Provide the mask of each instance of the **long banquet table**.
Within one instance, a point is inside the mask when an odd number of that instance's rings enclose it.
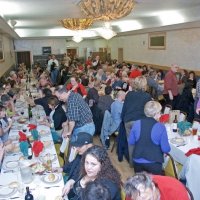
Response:
[[[51,155],[52,163],[52,168],[59,167],[59,163],[56,152],[52,137],[50,133],[49,127],[42,125],[38,124],[37,128],[38,132],[43,134],[40,135],[40,139],[45,145],[45,142],[49,145],[47,146],[44,145],[43,153],[42,151],[38,158],[34,157],[30,160],[24,159],[22,153],[19,151],[11,153],[6,153],[3,160],[1,172],[0,177],[0,200],[19,199],[24,199],[25,195],[25,190],[26,186],[29,186],[31,192],[36,200],[57,200],[61,199],[62,189],[64,185],[62,174],[58,173],[54,174],[56,178],[54,182],[49,181],[48,176],[50,172],[46,171],[42,174],[34,174],[32,182],[28,184],[23,183],[20,171],[20,161],[22,157],[24,162],[28,163],[29,166],[36,163],[44,163],[43,157],[47,155]],[[13,124],[11,131],[10,129],[9,138],[17,147],[19,143],[19,138],[18,134],[19,130],[20,130],[30,122],[28,121],[24,124],[19,124],[17,121],[17,117],[14,118],[15,122]],[[23,108],[25,113],[24,114],[27,118],[28,112],[27,106],[25,103],[21,103],[21,106],[17,105],[19,110]],[[37,108],[37,113],[35,113],[33,108],[33,116],[39,115],[39,117],[44,117],[44,112],[41,108]],[[19,185],[10,188],[10,183],[14,183],[13,182]],[[27,130],[26,135],[31,134]]]
[[[196,148],[200,147],[200,142],[197,135],[193,136],[194,135],[185,136],[181,136],[177,133],[173,133],[169,124],[166,124],[166,127],[169,141],[171,149],[170,153],[174,160],[183,165],[187,160],[188,157],[185,154],[190,150],[194,148]],[[183,138],[185,141],[186,142],[182,145],[177,144],[177,145],[171,142],[171,138],[172,139],[174,138]]]

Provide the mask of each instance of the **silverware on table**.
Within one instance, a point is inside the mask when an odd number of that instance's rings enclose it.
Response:
[[[17,196],[15,197],[10,197],[10,199],[16,199],[21,198]]]
[[[55,187],[61,187],[57,185],[58,186],[49,186],[43,188],[48,189]]]

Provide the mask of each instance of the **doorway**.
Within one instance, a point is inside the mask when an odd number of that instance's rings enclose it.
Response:
[[[67,54],[70,55],[70,56],[73,60],[77,55],[77,48],[71,48],[67,49]]]
[[[22,51],[20,52],[16,52],[16,56],[17,64],[24,63],[26,65],[27,69],[30,69],[31,68],[31,64],[30,51]]]
[[[124,61],[123,58],[123,48],[118,48],[118,62],[121,63]]]

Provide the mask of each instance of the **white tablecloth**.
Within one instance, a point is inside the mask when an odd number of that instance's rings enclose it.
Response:
[[[200,147],[200,141],[198,141],[198,136],[196,135],[197,136],[190,135],[192,136],[184,136],[183,138],[185,141],[185,145],[183,146],[176,145],[170,142],[171,139],[177,137],[182,137],[177,133],[173,133],[171,129],[169,124],[166,125],[166,126],[171,149],[170,153],[174,159],[176,161],[183,165],[187,160],[188,157],[184,154],[186,153],[191,149],[195,148]]]
[[[187,186],[191,191],[194,197],[194,200],[200,200],[200,193],[199,189],[200,183],[200,156],[198,155],[192,155],[188,157],[184,154],[191,150],[191,149],[200,147],[200,141],[198,141],[198,137],[196,134],[195,136],[191,135],[192,136],[184,136],[185,144],[184,146],[179,146],[174,144],[170,142],[171,149],[170,153],[174,159],[176,161],[183,165],[183,168],[180,174],[180,178],[188,180],[187,181]],[[170,128],[170,125],[166,125],[169,141],[173,138],[178,137],[182,137],[176,133],[173,133]]]
[[[11,182],[16,181],[20,183],[20,188],[23,190],[20,190],[13,194],[13,196],[4,198],[0,198],[1,199],[8,199],[14,197],[21,197],[16,199],[24,199],[25,193],[25,186],[29,186],[32,194],[34,195],[34,199],[39,200],[55,200],[57,196],[61,196],[64,185],[62,174],[58,174],[60,178],[58,182],[49,184],[42,181],[42,177],[46,175],[34,175],[34,177],[33,181],[29,184],[23,184],[21,178],[20,172],[18,166],[12,169],[6,169],[6,163],[9,161],[18,161],[19,164],[19,158],[23,155],[20,153],[14,153],[12,154],[6,154],[5,156],[2,164],[2,168],[0,176],[0,185],[5,185],[10,183]],[[44,149],[42,153],[44,155],[48,153],[49,153],[55,156],[55,158],[52,162],[52,167],[59,167],[59,162],[56,153],[49,127],[42,125],[38,125],[37,128],[38,132],[39,131],[43,130],[50,133],[45,135],[41,136],[40,140],[43,141],[51,141],[51,145],[45,148]],[[18,136],[19,128],[20,128],[25,125],[19,126],[18,125],[16,121],[13,130],[12,128],[9,134],[9,137],[16,140],[17,141],[12,141],[17,144],[18,142]],[[30,163],[40,162],[40,158],[33,158]],[[26,132],[26,134],[31,134],[28,132]],[[27,112],[24,114],[27,115]]]

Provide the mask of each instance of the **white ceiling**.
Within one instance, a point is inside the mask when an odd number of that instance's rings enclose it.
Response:
[[[74,36],[75,32],[66,29],[62,27],[59,21],[64,18],[73,18],[84,17],[81,12],[77,4],[80,0],[0,0],[0,33],[3,32],[8,33],[15,38],[19,37],[24,38],[60,37]],[[111,21],[112,29],[118,33],[118,35],[123,34],[128,31],[132,33],[139,31],[146,30],[150,28],[166,27],[168,25],[180,24],[185,27],[188,24],[200,22],[200,0],[137,0],[136,5],[131,13],[126,17],[119,20]],[[97,30],[103,26],[103,22],[100,21],[95,23],[87,30],[80,32],[84,38],[97,37],[98,35]],[[14,20],[17,22],[14,28],[8,26],[7,24],[10,20]]]

